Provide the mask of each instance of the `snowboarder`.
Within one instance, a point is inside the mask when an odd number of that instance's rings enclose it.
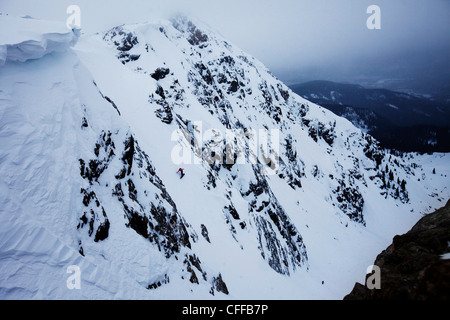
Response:
[[[177,173],[180,173],[181,174],[180,179],[181,179],[185,176],[184,169],[180,168]]]

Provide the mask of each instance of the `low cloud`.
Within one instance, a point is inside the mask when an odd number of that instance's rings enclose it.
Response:
[[[262,61],[278,76],[287,80],[297,73],[307,74],[316,72],[325,76],[335,74],[370,72],[386,63],[401,63],[406,69],[404,58],[414,57],[412,64],[416,66],[429,64],[430,52],[434,52],[433,60],[442,55],[449,56],[448,31],[450,27],[450,2],[446,0],[376,0],[314,0],[229,0],[225,1],[211,0],[131,0],[125,1],[93,0],[2,0],[0,11],[23,15],[28,14],[39,18],[57,20],[65,20],[67,16],[65,10],[69,4],[78,4],[82,10],[82,25],[84,33],[92,33],[105,30],[116,25],[127,23],[144,22],[156,17],[166,17],[175,12],[180,12],[202,20],[232,42]],[[367,9],[373,3],[381,8],[381,30],[369,30],[365,24],[368,18]],[[448,67],[446,60],[439,69]]]

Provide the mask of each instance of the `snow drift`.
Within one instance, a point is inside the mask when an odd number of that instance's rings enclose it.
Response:
[[[7,61],[15,61],[24,62],[31,59],[38,59],[53,52],[64,52],[70,47],[76,44],[79,34],[79,30],[68,30],[62,23],[39,20],[28,17],[24,18],[18,18],[0,14],[0,66],[4,65]]]

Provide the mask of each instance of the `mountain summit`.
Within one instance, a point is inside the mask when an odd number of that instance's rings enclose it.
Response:
[[[355,127],[348,121],[297,95],[272,75],[262,63],[238,48],[201,23],[179,16],[173,19],[119,26],[90,37],[81,36],[73,49],[43,52],[33,59],[6,61],[0,70],[0,132],[1,212],[0,216],[1,298],[163,299],[220,298],[243,299],[338,299],[350,291],[354,283],[363,279],[366,268],[396,234],[407,231],[423,215],[439,207],[450,196],[447,186],[448,156],[444,154],[427,155],[405,154],[399,157],[382,149],[375,139]],[[79,270],[79,287],[68,285],[77,279],[71,270]],[[52,37],[53,41],[66,41],[68,37]],[[184,168],[183,180],[176,172]],[[10,49],[18,44],[8,43]]]

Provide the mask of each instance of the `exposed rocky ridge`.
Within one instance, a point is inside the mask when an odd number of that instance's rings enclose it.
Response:
[[[393,239],[393,243],[376,258],[374,264],[380,268],[381,282],[381,288],[370,290],[365,286],[357,283],[351,293],[343,299],[350,300],[406,299],[423,300],[450,300],[450,258],[444,255],[450,253],[450,200],[446,206],[424,217],[406,234],[397,236]]]
[[[409,203],[406,181],[400,179],[408,169],[404,160],[388,154],[372,137],[357,130],[344,140],[337,123],[323,111],[318,115],[315,109],[312,113],[309,103],[292,94],[286,86],[271,75],[265,67],[252,57],[245,54],[209,31],[203,30],[185,17],[176,17],[166,25],[145,26],[142,30],[139,26],[123,26],[114,28],[104,33],[102,37],[116,52],[116,57],[133,72],[147,75],[157,81],[157,89],[149,94],[149,103],[155,110],[155,114],[164,124],[174,126],[182,131],[193,152],[204,160],[203,165],[207,174],[205,186],[208,190],[217,189],[219,181],[230,187],[223,195],[231,201],[224,208],[225,221],[229,226],[234,239],[239,243],[238,229],[245,229],[250,226],[256,228],[258,244],[261,255],[276,272],[288,275],[298,267],[308,267],[307,249],[300,233],[272,191],[267,176],[261,173],[268,166],[294,190],[302,188],[302,179],[308,178],[302,156],[297,149],[300,143],[295,137],[298,130],[304,131],[309,138],[328,154],[333,165],[333,173],[313,176],[319,181],[328,180],[330,191],[329,201],[336,209],[356,223],[366,224],[363,211],[365,202],[363,189],[368,186],[368,180],[374,183],[385,198],[393,198],[403,203]],[[205,141],[196,141],[195,118],[186,118],[186,110],[193,109],[193,100],[207,110],[212,117],[218,119],[224,128],[242,132],[245,138],[237,137],[233,143],[246,159],[255,159],[251,172],[234,165],[238,155],[231,156],[231,162],[222,160],[230,158],[225,149],[213,139]],[[149,69],[146,60],[157,54],[157,48],[148,41],[144,31],[155,27],[182,55],[181,67],[164,62],[155,69]],[[281,133],[280,153],[258,155],[251,152],[248,133],[256,126],[267,129],[275,128]],[[238,187],[242,197],[248,204],[249,220],[244,220],[229,196],[232,189]],[[334,148],[336,143],[344,146],[350,154],[345,164],[339,158]],[[236,185],[235,178],[243,175],[247,176]],[[360,161],[362,154],[367,160]],[[316,172],[321,170],[316,165]]]
[[[185,63],[190,65],[187,77],[190,84],[188,88],[196,97],[201,105],[208,109],[210,113],[216,115],[226,129],[241,129],[243,133],[250,130],[251,124],[244,125],[234,112],[230,99],[236,96],[246,108],[251,107],[245,99],[246,95],[252,95],[253,91],[249,86],[251,80],[246,76],[248,67],[259,73],[249,57],[242,56],[236,57],[230,45],[225,43],[219,45],[228,49],[223,53],[205,50],[211,45],[209,41],[216,43],[220,40],[207,36],[190,21],[181,16],[172,21],[175,29],[162,28],[158,30],[167,37],[173,36],[173,31],[178,31],[177,38],[187,38],[191,53]],[[261,168],[266,164],[258,158],[252,171],[254,175],[252,181],[248,181],[248,189],[241,190],[242,196],[249,201],[249,211],[257,214],[252,219],[258,231],[258,241],[262,256],[275,271],[287,275],[298,266],[305,264],[307,260],[306,248],[299,233],[270,189],[266,176],[260,174]],[[158,82],[157,90],[149,96],[149,102],[160,106],[154,114],[169,126],[176,117],[179,129],[191,134],[186,128],[192,125],[191,120],[184,120],[178,113],[179,108],[190,108],[185,90],[181,88],[179,81],[168,67],[160,67],[148,74]],[[263,80],[258,86],[263,97],[261,107],[266,110],[276,123],[281,123],[282,109],[275,104],[274,100],[285,102],[289,97],[288,89],[279,82],[276,88]],[[119,52],[117,56],[124,64],[130,61],[123,61],[124,47],[129,55],[135,45],[141,44],[139,36],[123,27],[117,27],[104,34],[103,39],[114,46]],[[285,141],[288,159],[281,158],[282,166],[279,176],[288,181],[293,189],[301,187],[302,171],[295,156],[295,149],[292,145],[292,136],[288,136]],[[220,179],[220,171],[226,169],[230,174],[236,158],[229,163],[220,163],[206,168],[208,172],[207,188],[216,188],[216,179]],[[205,145],[201,151],[195,149],[199,145],[192,139],[192,148],[210,163],[222,158],[211,152],[214,141],[204,141]],[[246,222],[241,220],[238,213],[230,202],[229,210],[225,210],[226,221],[230,224],[230,232],[235,233],[232,221],[239,221],[239,228],[245,228]],[[248,141],[235,141],[238,150],[246,150],[245,158],[257,156],[249,153]],[[328,132],[323,125],[317,134],[324,137]],[[135,70],[146,73],[146,66],[138,66]],[[228,180],[231,185],[236,176]],[[220,54],[220,58],[214,58],[217,54]],[[139,58],[134,62],[139,65]],[[145,43],[145,48],[151,47]],[[211,58],[204,57],[210,54]]]
[[[90,255],[89,249],[85,249],[83,241],[87,241],[81,232],[87,227],[88,236],[97,242],[106,240],[109,236],[110,222],[101,201],[109,201],[109,207],[113,201],[117,201],[116,207],[122,207],[126,227],[130,228],[154,245],[168,259],[174,256],[177,261],[179,255],[184,255],[185,259],[180,262],[180,270],[191,283],[198,284],[200,280],[210,283],[212,295],[215,289],[228,295],[225,283],[221,276],[211,278],[202,268],[200,259],[191,250],[191,242],[196,242],[198,237],[196,233],[180,214],[173,200],[170,196],[146,153],[142,150],[132,134],[111,129],[116,133],[103,130],[93,148],[92,159],[79,159],[80,165],[80,175],[87,183],[87,187],[81,189],[83,205],[85,209],[81,214],[77,228],[80,232],[78,242],[80,255]],[[170,282],[170,275],[165,274],[152,283],[142,283],[148,290],[155,289]],[[196,275],[196,271],[201,274],[201,279]]]

